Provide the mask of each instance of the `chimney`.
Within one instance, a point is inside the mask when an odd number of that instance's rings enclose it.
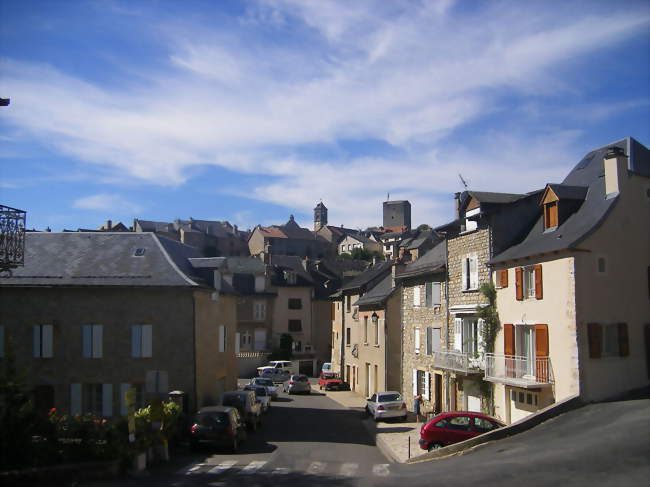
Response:
[[[605,181],[605,194],[606,198],[613,197],[619,194],[623,188],[627,175],[628,161],[623,149],[614,145],[608,149],[604,159]]]
[[[106,230],[111,230],[112,228],[112,222],[111,220],[107,220],[106,225]]]
[[[404,266],[404,265],[396,261],[392,264],[391,271],[391,283],[393,288],[396,287],[396,276],[399,272],[397,271],[401,271]]]
[[[461,193],[460,192],[456,192],[454,195],[455,201],[455,219],[459,219],[460,217],[460,197]]]

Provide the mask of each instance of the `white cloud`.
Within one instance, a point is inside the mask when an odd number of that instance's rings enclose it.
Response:
[[[125,213],[136,214],[142,212],[142,207],[125,199],[122,196],[115,194],[102,193],[77,199],[71,204],[74,208],[86,210],[95,210],[105,212],[109,211],[113,214],[121,214]]]
[[[484,190],[513,191],[532,189],[549,180],[559,180],[573,161],[575,133],[560,125],[531,132],[503,127],[482,138],[458,138],[454,135],[487,114],[498,113],[513,94],[532,93],[553,98],[574,89],[566,77],[574,60],[630,37],[648,27],[648,12],[607,6],[561,13],[556,5],[491,2],[476,12],[459,12],[455,2],[331,2],[295,0],[270,0],[249,7],[240,25],[213,32],[196,26],[158,29],[170,52],[166,65],[140,69],[141,86],[134,80],[110,88],[79,79],[54,67],[9,60],[3,61],[3,87],[12,94],[12,107],[3,114],[15,126],[57,147],[60,151],[85,162],[110,168],[119,176],[161,185],[185,184],[194,165],[218,165],[234,171],[272,176],[269,183],[239,190],[244,195],[308,212],[319,197],[340,207],[330,214],[347,225],[365,225],[378,222],[381,201],[389,189],[412,200],[415,220],[431,222],[448,218],[449,193],[458,187],[458,172]],[[300,157],[300,147],[312,144],[335,144],[342,139],[372,139],[395,145],[400,157]],[[256,35],[258,28],[275,29],[280,33],[295,32],[303,28],[301,41],[271,43]],[[121,200],[116,195],[105,194],[75,202],[86,206]],[[633,108],[636,104],[618,100],[618,107]],[[558,154],[567,154],[566,160],[557,161]]]

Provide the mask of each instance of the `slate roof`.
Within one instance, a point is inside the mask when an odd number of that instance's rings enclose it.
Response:
[[[481,203],[488,204],[504,204],[513,202],[525,196],[524,194],[501,193],[491,192],[471,191],[467,191],[466,194],[474,198]]]
[[[510,260],[528,257],[566,249],[573,249],[592,232],[598,228],[610,210],[618,200],[618,196],[606,200],[603,159],[609,147],[621,147],[628,156],[628,170],[650,177],[650,151],[631,137],[629,137],[590,152],[575,166],[562,183],[568,193],[575,195],[575,187],[588,187],[584,200],[580,207],[554,230],[543,232],[543,214],[522,242],[509,248],[489,261],[492,265]]]
[[[12,276],[0,278],[0,286],[168,286],[195,287],[201,285],[186,257],[199,255],[198,250],[175,241],[150,233],[112,232],[30,232],[25,234],[25,266],[15,269]],[[144,249],[143,255],[135,256],[136,249]]]
[[[276,272],[282,272],[286,270],[295,272],[298,278],[302,279],[303,281],[302,285],[313,285],[313,279],[303,266],[301,258],[297,256],[273,255],[272,257],[271,264]]]
[[[289,220],[286,224],[279,226],[275,225],[266,227],[260,225],[257,227],[263,236],[273,238],[288,238],[292,239],[315,240],[315,236],[310,230],[300,227],[291,216]]]
[[[371,289],[352,305],[358,306],[381,305],[393,293],[395,289],[392,282],[392,275],[389,273]]]
[[[342,286],[343,291],[355,289],[362,287],[366,285],[386,272],[390,273],[392,263],[388,261],[384,262],[378,263]]]
[[[553,191],[560,200],[577,200],[581,201],[584,200],[587,193],[588,187],[586,186],[572,186],[560,184],[548,184],[547,186]]]
[[[396,279],[400,279],[433,273],[441,271],[446,268],[446,242],[442,241],[428,251],[421,257],[405,266],[400,273],[396,275]]]

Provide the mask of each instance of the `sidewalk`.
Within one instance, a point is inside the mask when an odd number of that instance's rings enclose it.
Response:
[[[420,429],[423,423],[411,422],[414,416],[409,412],[409,422],[403,422],[396,420],[392,420],[376,422],[371,418],[367,418],[363,416],[366,400],[361,396],[352,391],[318,391],[326,394],[330,398],[349,409],[358,410],[361,421],[374,439],[377,446],[392,462],[405,463],[409,458],[409,441],[410,443],[410,458],[426,453],[419,448],[418,442]]]

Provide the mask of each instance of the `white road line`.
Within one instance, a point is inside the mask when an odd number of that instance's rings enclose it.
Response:
[[[352,477],[357,472],[359,465],[358,463],[343,463],[341,466],[340,471],[340,475],[348,477]]]
[[[229,460],[222,462],[209,470],[207,473],[212,474],[220,474],[228,470],[234,466],[237,462],[236,460]]]
[[[372,469],[372,473],[377,476],[386,476],[390,475],[389,464],[375,464]]]
[[[250,474],[255,472],[265,465],[268,461],[251,461],[248,465],[239,471],[239,474]]]
[[[194,473],[200,469],[201,467],[205,465],[206,464],[201,463],[199,464],[193,464],[185,467],[181,469],[176,472],[177,475],[190,475]]]
[[[307,473],[312,474],[318,474],[324,471],[325,467],[325,463],[316,461],[310,464],[307,470]]]
[[[290,473],[290,469],[285,467],[277,467],[279,468],[275,468],[271,473],[275,475],[286,475]]]

